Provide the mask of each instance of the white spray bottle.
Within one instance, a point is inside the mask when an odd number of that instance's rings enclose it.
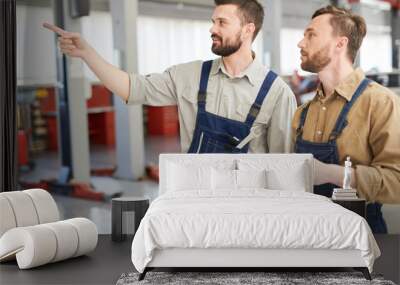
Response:
[[[350,160],[350,159],[349,155],[346,159],[345,164],[344,173],[343,186],[342,188],[346,190],[348,190],[352,189],[351,186],[351,180],[352,168],[352,164]]]

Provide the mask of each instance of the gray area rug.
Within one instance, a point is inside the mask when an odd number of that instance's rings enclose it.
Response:
[[[125,285],[166,284],[178,285],[195,284],[211,284],[215,285],[250,284],[277,284],[282,285],[313,284],[343,285],[346,284],[364,284],[395,285],[393,281],[384,280],[382,276],[372,275],[373,281],[366,280],[361,272],[148,272],[144,280],[138,281],[139,273],[134,273],[122,274],[116,285]]]

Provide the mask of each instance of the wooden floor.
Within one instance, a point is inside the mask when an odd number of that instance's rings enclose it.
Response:
[[[111,235],[100,235],[98,244],[96,250],[91,253],[87,256],[84,256],[28,270],[19,270],[16,261],[0,264],[0,285],[33,284],[102,284],[115,284],[122,273],[131,272],[135,271],[130,258],[131,248],[131,239],[120,243],[111,242]],[[374,273],[383,274],[385,278],[399,284],[400,280],[400,235],[375,235],[376,239],[383,255],[375,261]]]

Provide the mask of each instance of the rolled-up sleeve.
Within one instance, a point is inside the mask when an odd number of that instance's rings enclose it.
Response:
[[[286,83],[282,82],[280,89],[280,93],[277,100],[271,119],[269,129],[267,136],[267,140],[269,152],[274,153],[287,153],[291,152],[292,139],[291,134],[291,125],[293,117],[297,107],[296,99],[292,91]]]
[[[130,86],[130,91],[128,99],[126,100],[126,104],[143,104],[147,105],[156,106],[177,105],[177,99],[175,79],[175,67],[171,67],[162,73],[158,73],[150,74],[145,76],[137,74],[129,74]]]
[[[355,170],[358,192],[364,196],[368,201],[376,201],[382,203],[400,203],[400,130],[399,126],[400,122],[400,101],[393,95],[379,101],[376,105],[371,115],[371,127],[369,142],[373,156],[372,161],[370,165],[357,165]]]

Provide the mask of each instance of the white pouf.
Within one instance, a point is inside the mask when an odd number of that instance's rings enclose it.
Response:
[[[39,220],[39,224],[49,223],[52,222],[59,221],[60,217],[59,216],[59,212],[56,204],[53,198],[48,192],[41,189],[30,189],[22,191],[22,192],[29,195],[33,202]]]
[[[32,226],[15,228],[8,231],[0,238],[0,261],[12,259],[15,256],[20,269],[26,269],[39,266],[45,264],[83,255],[93,250],[97,246],[98,235],[96,227],[90,220],[83,218],[76,218],[52,223]]]
[[[32,200],[28,194],[18,191],[13,192],[4,192],[0,194],[5,197],[10,204],[14,218],[16,222],[17,227],[31,226],[39,223],[38,216],[36,212],[35,207]]]
[[[95,224],[86,218],[75,218],[63,221],[59,221],[59,214],[57,206],[51,195],[47,191],[40,189],[29,189],[31,190],[7,192],[0,193],[0,262],[9,260],[16,259],[20,269],[26,269],[83,255],[95,249],[98,239],[98,232]]]
[[[10,202],[4,196],[0,195],[0,237],[6,232],[11,229],[17,227],[16,222],[12,207],[11,206]]]

